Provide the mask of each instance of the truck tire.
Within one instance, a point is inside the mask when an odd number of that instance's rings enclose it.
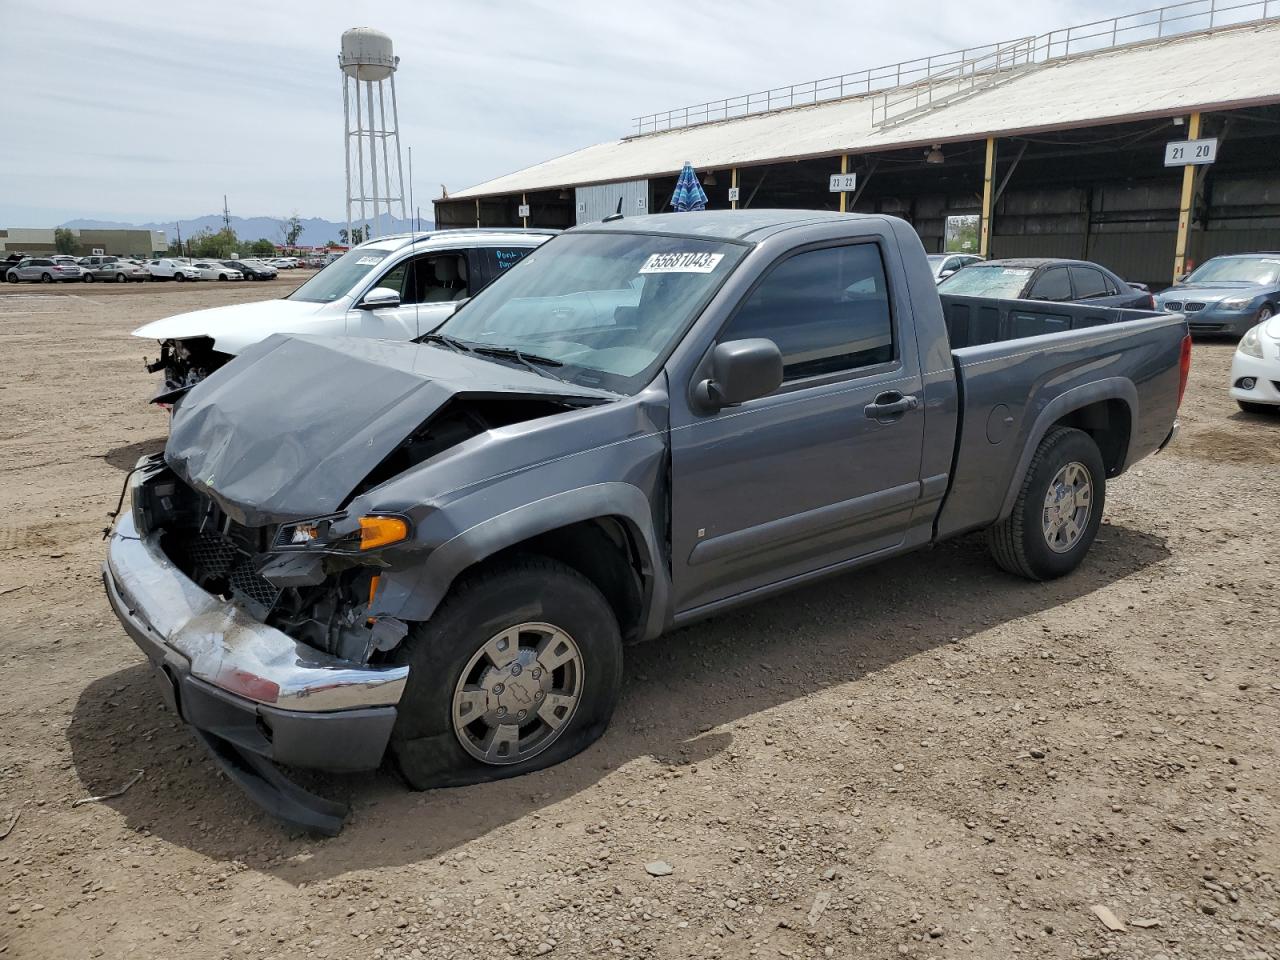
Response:
[[[997,564],[1006,571],[1031,580],[1040,581],[1061,577],[1077,568],[1090,548],[1100,524],[1105,503],[1105,467],[1098,447],[1089,435],[1075,428],[1053,427],[1047,432],[1032,458],[1009,517],[998,522],[988,530],[988,545]]]
[[[568,566],[544,557],[523,557],[468,575],[457,583],[429,621],[415,625],[397,651],[396,661],[411,667],[390,742],[390,754],[405,780],[415,789],[459,786],[506,778],[545,768],[570,758],[599,738],[607,727],[620,693],[623,661],[619,626],[611,607],[594,585]]]

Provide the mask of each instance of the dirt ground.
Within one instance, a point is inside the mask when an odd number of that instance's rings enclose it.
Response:
[[[1109,487],[1106,520],[1091,556],[1074,576],[1039,586],[1005,576],[988,559],[982,538],[969,538],[810,587],[628,651],[626,692],[611,729],[595,747],[560,767],[502,783],[416,795],[388,773],[327,781],[355,810],[342,836],[327,841],[288,833],[250,804],[160,703],[142,657],[111,615],[101,588],[102,531],[134,459],[161,447],[167,416],[145,404],[155,380],[141,366],[156,346],[127,336],[140,323],[190,309],[283,294],[298,276],[268,283],[0,288],[0,834],[0,922],[0,959],[21,958],[661,957],[1280,958],[1280,615],[1278,611],[1280,418],[1242,415],[1224,393],[1232,345],[1197,344],[1180,441]],[[144,776],[120,798],[73,807],[73,800],[118,789],[141,770]],[[1107,907],[1126,927],[1111,933],[1092,909]],[[652,861],[667,861],[671,875],[649,876]]]

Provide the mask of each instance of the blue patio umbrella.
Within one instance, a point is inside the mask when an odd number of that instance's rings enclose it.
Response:
[[[700,183],[690,162],[686,161],[679,175],[671,201],[672,207],[678,212],[697,211],[706,209],[707,197]]]

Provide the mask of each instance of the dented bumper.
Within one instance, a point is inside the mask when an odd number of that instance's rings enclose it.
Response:
[[[165,679],[166,698],[187,722],[253,753],[285,764],[337,771],[375,768],[385,750],[409,668],[361,666],[324,654],[251,617],[239,608],[201,590],[170,561],[159,545],[157,534],[140,537],[132,515],[124,511],[112,533],[103,575],[108,600],[124,627]]]

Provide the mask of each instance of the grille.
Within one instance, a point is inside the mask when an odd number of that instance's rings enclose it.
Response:
[[[1182,301],[1176,301],[1168,300],[1163,304],[1167,312],[1181,312],[1184,305]]]
[[[231,572],[229,582],[233,595],[247,599],[269,611],[273,608],[280,595],[281,591],[256,572],[251,558],[245,557]]]
[[[1186,302],[1184,306],[1184,310],[1189,313],[1201,311],[1205,308],[1206,304],[1202,302]]]
[[[226,577],[236,563],[237,559],[243,556],[230,542],[214,534],[204,533],[188,543],[187,552],[191,563],[209,577],[221,578]]]

